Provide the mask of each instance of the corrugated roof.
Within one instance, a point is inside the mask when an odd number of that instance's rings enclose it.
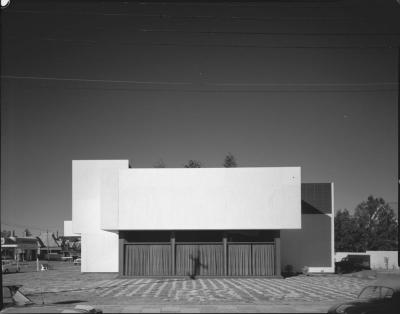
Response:
[[[52,233],[41,233],[37,238],[39,241],[41,247],[60,247],[60,245],[56,239],[55,235]]]

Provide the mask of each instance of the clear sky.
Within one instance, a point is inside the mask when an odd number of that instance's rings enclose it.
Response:
[[[133,168],[153,167],[161,158],[168,167],[182,167],[190,159],[200,160],[205,167],[221,167],[226,154],[231,151],[241,167],[266,166],[302,166],[302,182],[335,182],[335,209],[352,209],[371,194],[397,203],[398,149],[398,53],[400,22],[400,5],[395,1],[260,1],[253,3],[218,4],[180,3],[170,4],[127,1],[58,1],[15,1],[2,12],[1,66],[2,138],[2,182],[1,207],[2,229],[20,230],[26,226],[35,234],[47,230],[62,232],[63,221],[71,219],[71,168],[73,159],[129,159]]]

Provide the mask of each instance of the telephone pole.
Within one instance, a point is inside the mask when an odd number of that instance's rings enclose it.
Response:
[[[47,252],[48,262],[50,260],[49,247],[50,247],[49,243],[49,239],[48,230],[46,230],[47,242]]]
[[[398,111],[400,107],[400,46],[399,44],[397,53],[398,61],[398,107]],[[400,167],[399,158],[398,161],[398,197],[397,202],[399,202],[400,196]],[[398,265],[400,268],[400,251],[398,248]],[[398,231],[398,247],[400,243],[400,234]],[[400,146],[400,139],[398,135],[398,149]],[[397,211],[399,215],[399,211],[398,207],[397,206]],[[398,112],[398,122],[399,120],[399,110]],[[400,5],[400,0],[398,0],[397,1]],[[400,216],[398,215],[397,215],[398,218]]]
[[[1,287],[0,292],[0,312],[3,308],[3,271],[1,271],[0,278],[0,283]],[[1,249],[2,243],[0,243],[0,263],[2,263],[2,254]],[[1,232],[1,217],[0,219],[0,234]]]

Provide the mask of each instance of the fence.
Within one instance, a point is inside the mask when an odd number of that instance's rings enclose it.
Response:
[[[343,258],[350,254],[353,255],[370,255],[371,261],[371,269],[383,269],[388,270],[399,269],[398,262],[398,251],[368,251],[364,252],[335,252],[335,262],[339,261]]]

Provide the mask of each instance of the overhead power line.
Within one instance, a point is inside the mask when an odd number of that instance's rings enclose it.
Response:
[[[201,85],[205,87],[237,87],[241,86],[246,87],[360,87],[383,86],[397,86],[398,82],[391,81],[393,82],[366,82],[354,83],[350,82],[346,83],[315,83],[311,82],[305,83],[279,83],[257,82],[253,82],[249,83],[245,82],[222,82],[218,83],[208,82],[202,82]],[[194,86],[196,83],[189,81],[184,82],[156,81],[148,81],[126,80],[99,79],[77,78],[47,77],[38,76],[10,75],[1,75],[1,78],[21,80],[33,80],[56,81],[69,81],[73,82],[96,83],[128,84],[145,85],[171,85],[169,86],[178,85],[188,86],[190,85]]]
[[[184,88],[180,89],[172,88],[167,89],[165,88],[118,88],[74,87],[67,87],[63,86],[53,87],[50,88],[60,88],[68,90],[95,90],[105,92],[155,92],[178,93],[196,93],[200,94],[213,93],[228,93],[235,94],[246,93],[253,94],[257,93],[261,94],[276,93],[362,93],[397,92],[397,89],[389,88],[379,88],[357,89],[214,89],[192,89]],[[34,88],[43,88],[48,89],[48,86],[38,86]]]
[[[368,18],[360,16],[361,17],[343,17],[321,16],[284,17],[274,16],[246,16],[232,15],[228,16],[208,15],[176,15],[168,13],[150,14],[131,13],[110,11],[108,12],[94,12],[92,11],[88,12],[80,11],[70,12],[63,10],[64,11],[34,10],[9,10],[5,13],[10,13],[23,14],[27,13],[31,14],[54,15],[64,15],[62,16],[70,15],[93,16],[106,16],[110,17],[117,16],[126,16],[138,18],[148,18],[178,20],[202,20],[204,19],[209,20],[246,21],[295,21],[308,23],[318,21],[326,22],[347,21],[354,23],[365,21],[371,22],[375,21],[380,22],[380,20],[375,17]]]
[[[219,1],[172,1],[160,1],[154,0],[152,1],[141,1],[137,2],[138,5],[145,6],[213,6],[236,7],[256,7],[263,8],[280,6],[278,7],[302,8],[353,8],[358,6],[346,3],[346,1],[338,0],[261,0],[245,1],[241,0]],[[375,3],[374,7],[383,7],[384,5]]]
[[[124,3],[118,2],[119,6],[115,5],[111,8],[125,8],[129,7],[134,8],[149,6],[157,6],[161,8],[179,6],[209,6],[213,7],[218,6],[222,6],[225,8],[258,8],[262,9],[273,8],[288,8],[286,7],[305,9],[309,8],[316,9],[320,9],[357,8],[357,5],[352,5],[339,0],[264,0],[262,1],[185,1],[133,1]],[[75,9],[73,5],[69,6],[63,5],[61,9]],[[377,5],[375,3],[374,7],[390,7],[387,5],[385,6],[381,4]],[[105,8],[104,4],[102,8]]]
[[[399,36],[400,33],[396,32],[273,32],[251,31],[218,31],[214,30],[204,31],[198,31],[179,29],[137,29],[137,31],[144,32],[170,33],[200,34],[211,35],[251,35],[274,36]]]
[[[72,81],[76,82],[97,83],[112,83],[145,85],[190,85],[193,83],[187,82],[182,82],[160,81],[147,81],[125,80],[117,80],[97,79],[75,78],[70,78],[50,77],[28,76],[1,75],[1,78],[12,79],[36,80],[55,81]]]
[[[157,47],[173,48],[174,47],[185,47],[208,48],[235,48],[258,49],[307,49],[330,50],[362,50],[391,49],[398,49],[399,44],[395,43],[388,44],[374,45],[364,44],[354,45],[271,45],[249,44],[223,44],[193,43],[177,42],[173,43],[169,42],[155,42],[133,41],[125,41],[111,42],[106,40],[63,38],[42,37],[34,38],[35,37],[27,38],[19,38],[16,36],[7,38],[10,40],[18,41],[18,44],[25,42],[35,42],[42,41],[51,43],[52,42],[58,42],[66,44],[91,45],[103,45],[107,43],[114,45],[128,45],[148,47],[148,46]]]
[[[232,87],[241,86],[245,86],[247,87],[252,86],[261,87],[259,86],[272,87],[283,87],[281,86],[290,87],[294,86],[303,87],[311,86],[316,87],[326,87],[331,86],[329,87],[358,86],[356,87],[365,86],[377,86],[381,85],[386,86],[397,86],[397,82],[366,82],[364,83],[277,83],[221,83],[217,83],[207,84],[205,85],[220,86]]]
[[[316,36],[331,37],[337,37],[341,36],[345,37],[358,36],[366,37],[375,36],[400,36],[400,32],[298,32],[300,31],[292,32],[282,32],[250,31],[229,31],[207,30],[198,30],[163,28],[158,29],[154,28],[138,28],[130,30],[133,32],[146,33],[173,33],[205,35],[232,35],[255,36],[302,36],[306,37],[308,36],[312,37]]]

